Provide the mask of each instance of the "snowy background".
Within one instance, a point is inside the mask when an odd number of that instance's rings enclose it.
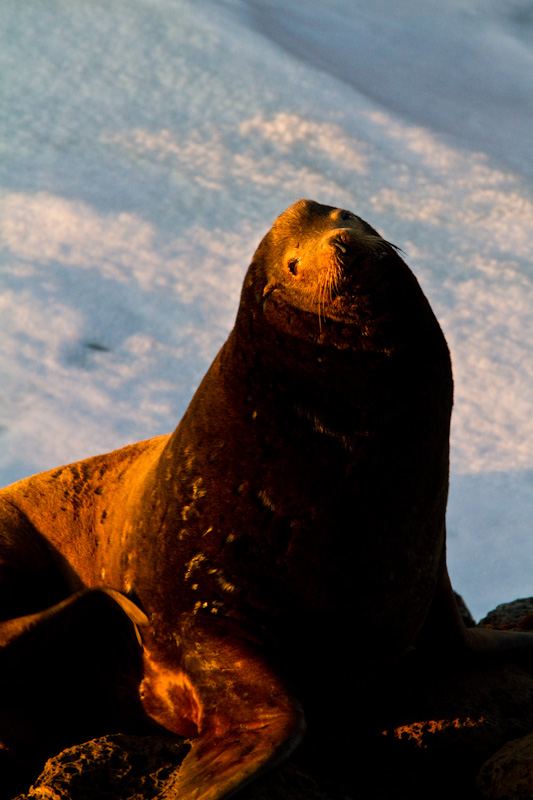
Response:
[[[38,471],[174,429],[199,381],[233,324],[242,278],[256,245],[279,213],[299,197],[351,208],[404,250],[443,327],[452,352],[456,384],[449,519],[449,562],[452,581],[478,618],[497,603],[533,593],[533,259],[533,1],[524,0],[122,0],[3,0],[0,15],[0,282],[0,486]]]

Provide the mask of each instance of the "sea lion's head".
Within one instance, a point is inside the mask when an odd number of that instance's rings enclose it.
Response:
[[[280,215],[257,248],[244,283],[241,309],[254,308],[254,318],[261,316],[279,330],[300,339],[344,349],[387,351],[400,347],[434,318],[423,292],[410,270],[400,257],[397,247],[384,239],[370,225],[350,211],[320,204],[310,200],[299,200]]]
[[[269,260],[266,274],[267,282],[263,289],[263,299],[281,292],[286,301],[303,310],[337,321],[348,321],[361,316],[360,296],[366,284],[377,285],[381,276],[380,261],[395,254],[395,248],[365,222],[350,211],[323,205],[307,200],[300,200],[284,212],[276,221],[260,247],[266,246],[269,252]]]

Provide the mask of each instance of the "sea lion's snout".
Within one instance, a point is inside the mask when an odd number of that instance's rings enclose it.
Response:
[[[331,243],[332,245],[333,246],[339,250],[344,254],[348,251],[345,245],[342,241],[342,239],[335,238]]]
[[[369,257],[375,260],[376,252],[376,244],[380,241],[379,237],[375,237],[353,228],[344,227],[328,231],[322,238],[319,248],[318,264],[320,269],[333,270],[338,281],[342,278],[354,278],[363,266],[363,262],[367,261]]]
[[[350,259],[356,249],[356,237],[354,231],[349,228],[340,228],[326,234],[323,238],[321,245],[323,250],[330,250],[342,261]]]

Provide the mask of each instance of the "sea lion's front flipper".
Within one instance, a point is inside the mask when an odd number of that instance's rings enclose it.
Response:
[[[194,687],[198,711],[198,736],[180,768],[161,797],[185,800],[218,800],[229,796],[248,782],[287,757],[301,740],[305,726],[303,711],[297,700],[291,696],[285,685],[265,659],[262,653],[247,641],[237,637],[215,636],[195,629],[195,643],[189,643],[184,660],[184,667]]]

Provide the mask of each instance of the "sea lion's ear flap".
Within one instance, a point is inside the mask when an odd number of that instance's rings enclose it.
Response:
[[[146,615],[133,601],[120,592],[108,587],[103,587],[103,591],[104,591],[117,602],[117,603],[124,611],[130,619],[135,625],[143,626],[149,623],[148,617]]]
[[[65,741],[86,741],[94,737],[96,731],[120,730],[145,719],[139,699],[139,684],[142,678],[142,650],[134,636],[134,626],[110,592],[94,589],[83,589],[52,607],[26,616],[0,623],[0,637],[4,644],[0,649],[0,676],[3,694],[0,706],[0,741],[5,749],[15,754],[17,762],[24,765],[25,773],[29,780],[36,778],[47,758],[65,747]],[[2,789],[6,775],[2,772]]]
[[[140,634],[139,627],[144,627],[148,625],[149,620],[145,613],[131,600],[123,594],[111,588],[104,587],[103,591],[116,602],[125,613],[132,623],[138,644],[142,647],[142,638]]]

